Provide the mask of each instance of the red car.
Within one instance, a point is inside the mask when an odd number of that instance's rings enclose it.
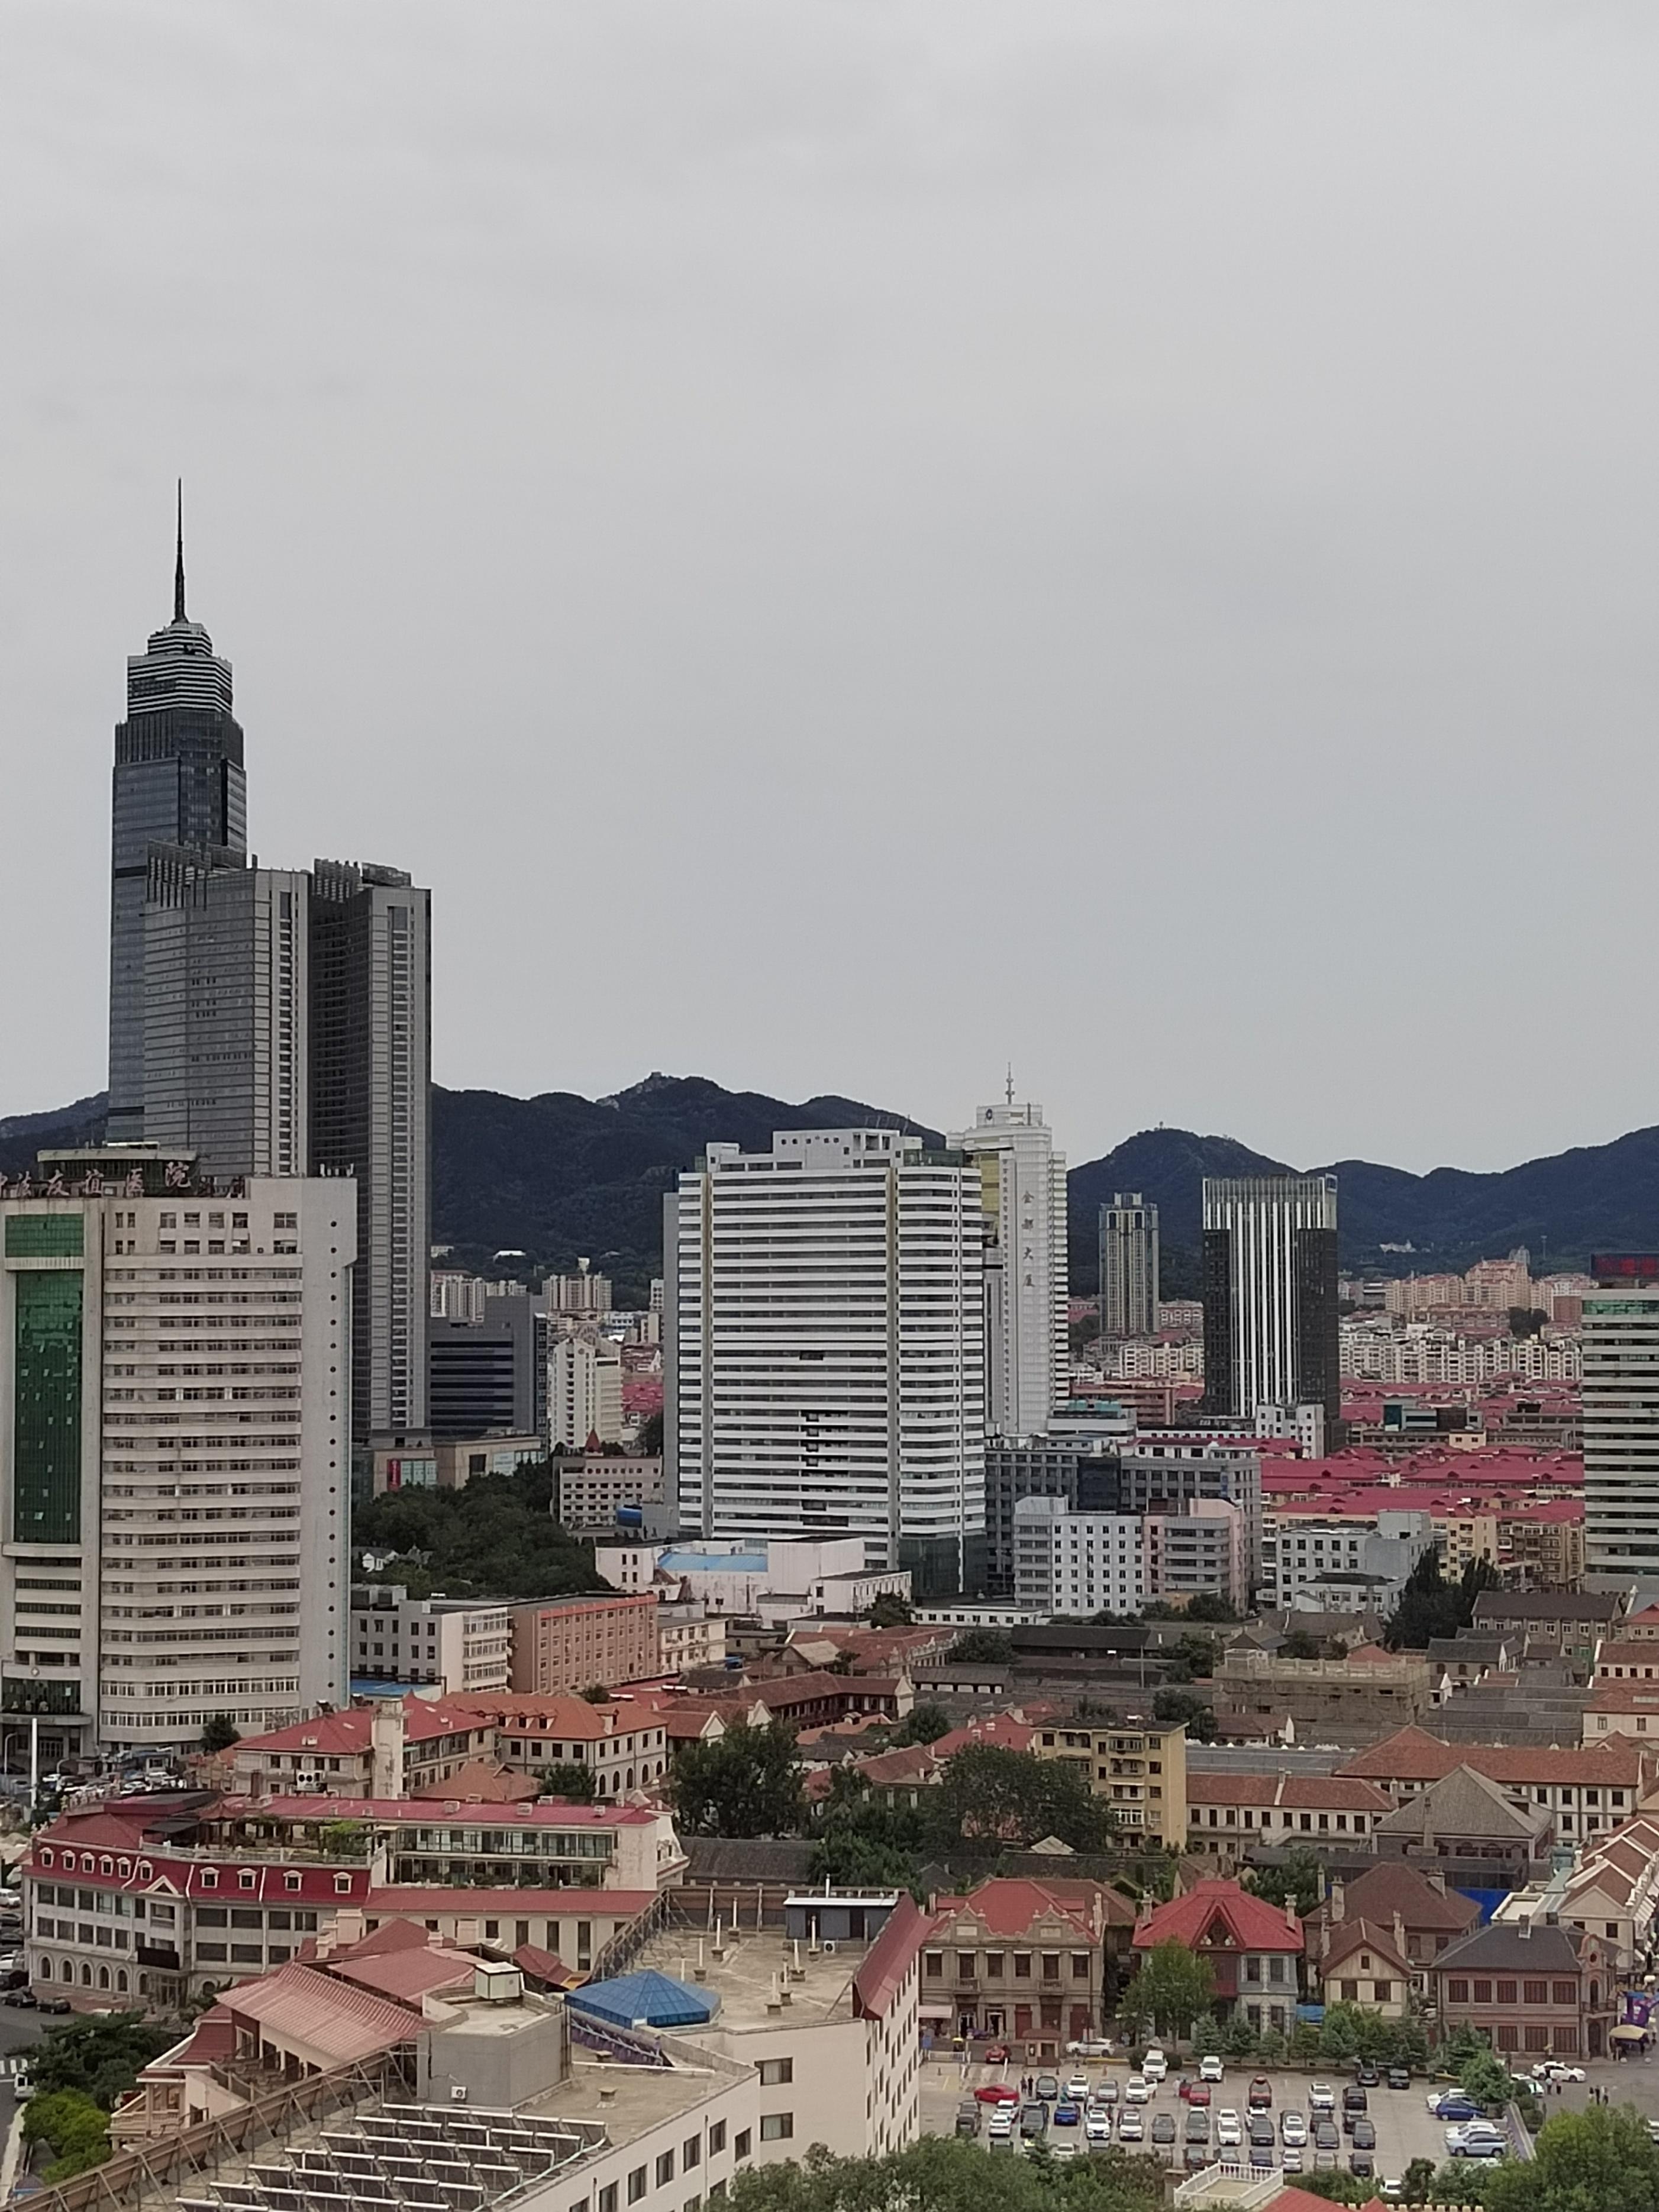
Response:
[[[994,2064],[1006,2063],[1009,2060],[1010,2054],[1007,2047],[1000,2044],[994,2044],[988,2047],[984,2055],[984,2063]]]
[[[1017,2085],[1005,2082],[993,2082],[981,2085],[973,2093],[976,2099],[992,2105],[1018,2105],[1021,2101],[1021,2094]]]
[[[1267,2110],[1272,2108],[1273,2099],[1271,2081],[1266,2076],[1253,2077],[1248,2094],[1248,2108],[1252,2111]]]
[[[1183,2077],[1179,2083],[1178,2095],[1194,2106],[1206,2107],[1212,2104],[1211,2085]]]

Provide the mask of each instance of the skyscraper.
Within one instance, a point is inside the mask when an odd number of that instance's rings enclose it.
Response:
[[[173,619],[129,665],[128,716],[115,735],[109,1136],[191,1153],[201,1173],[215,1176],[353,1174],[360,1207],[352,1364],[356,1439],[424,1428],[428,1410],[427,1331],[430,1237],[430,895],[395,868],[319,860],[313,871],[264,869],[247,859],[243,733],[231,716],[231,672],[202,627],[186,619],[180,532]]]
[[[1139,1193],[1116,1193],[1109,1205],[1101,1206],[1099,1218],[1099,1278],[1101,1329],[1103,1335],[1121,1337],[1146,1337],[1156,1331],[1159,1288],[1158,1209]]]
[[[1284,1176],[1203,1182],[1204,1404],[1208,1411],[1253,1419],[1259,1406],[1323,1405],[1328,1426],[1334,1431],[1340,1413],[1338,1346],[1337,1185],[1334,1176]]]
[[[318,860],[310,878],[308,983],[310,1164],[314,1172],[354,1174],[359,1194],[358,1295],[354,1322],[354,1403],[356,1438],[424,1427],[427,1424],[430,1234],[430,896],[396,869]]]
[[[1013,1103],[981,1107],[973,1129],[950,1137],[949,1143],[975,1162],[979,1177],[984,1240],[985,1425],[989,1433],[1023,1437],[1046,1432],[1054,1407],[1066,1397],[1068,1376],[1066,1156],[1055,1150],[1040,1105]]]
[[[665,1202],[665,1479],[684,1528],[708,1537],[863,1535],[872,1563],[912,1568],[920,1590],[977,1587],[984,1527],[982,1221],[979,1168],[958,1153],[926,1154],[919,1139],[882,1129],[775,1133],[770,1153],[745,1156],[736,1145],[714,1144]]]
[[[128,659],[126,719],[116,727],[112,796],[111,975],[108,1137],[126,1141],[143,1135],[145,1103],[145,917],[152,846],[185,848],[238,864],[246,854],[246,793],[242,731],[232,714],[233,684],[230,664],[215,654],[209,633],[186,617],[181,520],[175,572],[173,619],[148,640],[145,653]]]
[[[1597,1589],[1659,1583],[1659,1254],[1593,1256],[1589,1267],[1598,1288],[1583,1297],[1582,1380],[1584,1499],[1584,1575],[1587,1584]]]

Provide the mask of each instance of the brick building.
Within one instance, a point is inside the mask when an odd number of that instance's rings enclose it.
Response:
[[[512,1690],[516,1693],[547,1696],[577,1694],[592,1686],[610,1686],[654,1678],[661,1670],[657,1596],[652,1591],[576,1597],[513,1606]]]
[[[922,1953],[921,2015],[941,2036],[1016,2042],[1029,2058],[1057,2060],[1066,2043],[1099,2034],[1103,1989],[1105,1908],[1100,1896],[1065,1903],[1036,1881],[994,1879],[982,1883],[965,1899],[943,1901]]]
[[[1222,2020],[1240,2009],[1252,2027],[1287,2032],[1294,2023],[1304,1940],[1302,1925],[1292,1906],[1276,1907],[1231,1881],[1204,1880],[1166,1904],[1146,1910],[1134,1931],[1133,1950],[1142,1957],[1160,1943],[1176,1940],[1210,1964],[1214,1983],[1213,2012]]]
[[[1600,2057],[1606,2055],[1617,2005],[1616,1973],[1602,1939],[1587,1932],[1530,1918],[1516,1923],[1492,1922],[1446,1948],[1435,1961],[1431,1978],[1441,2021],[1447,2028],[1466,2024],[1489,2033],[1494,2050],[1502,2057]]]

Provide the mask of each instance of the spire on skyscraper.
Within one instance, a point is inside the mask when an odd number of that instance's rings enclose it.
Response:
[[[174,621],[181,623],[186,620],[185,572],[182,520],[182,477],[177,482],[177,544],[175,574]]]

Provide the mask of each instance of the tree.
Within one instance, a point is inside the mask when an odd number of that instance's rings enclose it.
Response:
[[[1215,1639],[1199,1634],[1185,1633],[1177,1640],[1175,1656],[1179,1663],[1185,1667],[1192,1678],[1208,1679],[1213,1676],[1218,1653]]]
[[[78,2089],[64,2089],[35,2096],[24,2109],[22,2133],[26,2142],[46,2142],[56,2154],[41,2178],[53,2185],[105,2162],[112,2154],[107,2115],[92,2098]]]
[[[174,2032],[147,2024],[139,2011],[128,2011],[89,2016],[52,2029],[33,2047],[30,2072],[40,2094],[72,2090],[89,2098],[106,2112],[135,2083],[139,2070],[178,2040]]]
[[[583,1700],[593,1705],[603,1705],[611,1702],[611,1693],[608,1686],[599,1682],[586,1686],[578,1693]]]
[[[1434,2160],[1424,2157],[1412,2159],[1406,2167],[1401,2181],[1401,2202],[1408,2207],[1428,2203],[1436,2171]]]
[[[1338,2003],[1328,2007],[1320,2027],[1320,2055],[1339,2064],[1346,2064],[1358,2056],[1359,2049],[1358,2025],[1355,2015],[1358,2008]]]
[[[1258,2037],[1243,2009],[1236,2008],[1223,2030],[1221,2054],[1238,2061],[1254,2056]]]
[[[477,1476],[462,1489],[410,1488],[361,1500],[352,1506],[353,1547],[386,1548],[398,1556],[380,1579],[406,1585],[418,1596],[441,1589],[451,1596],[530,1599],[605,1590],[606,1586],[594,1571],[591,1549],[577,1542],[552,1516],[556,1478],[551,1459],[501,1475]],[[419,1566],[406,1564],[412,1553],[419,1555]]]
[[[647,1415],[641,1423],[637,1435],[636,1448],[639,1455],[646,1457],[659,1457],[663,1452],[664,1414],[660,1407]]]
[[[540,1770],[538,1778],[543,1793],[546,1796],[577,1803],[592,1802],[597,1794],[597,1778],[591,1768],[577,1763],[564,1762],[551,1765]]]
[[[1537,1336],[1548,1322],[1549,1316],[1542,1310],[1517,1307],[1510,1307],[1507,1316],[1511,1339],[1522,1340]]]
[[[1200,1592],[1193,1596],[1186,1608],[1186,1618],[1192,1622],[1218,1625],[1237,1625],[1241,1616],[1231,1603],[1217,1593]]]
[[[216,1713],[209,1717],[204,1726],[201,1739],[201,1748],[204,1753],[210,1755],[228,1749],[241,1740],[240,1732],[227,1713]]]
[[[799,1831],[805,1812],[801,1771],[793,1730],[775,1723],[762,1727],[734,1726],[715,1741],[690,1744],[678,1755],[669,1776],[671,1795],[678,1820],[690,1832],[731,1838],[787,1835]]]
[[[915,1856],[902,1846],[855,1826],[847,1825],[828,1829],[815,1845],[809,1877],[815,1883],[827,1881],[836,1887],[851,1889],[900,1889],[912,1887],[917,1881],[918,1867]]]
[[[1132,1985],[1139,2002],[1158,2027],[1177,2036],[1184,2034],[1193,2020],[1209,2008],[1214,1992],[1213,1975],[1208,1963],[1177,1941],[1173,1940],[1153,1946],[1143,1960]]]
[[[1509,2071],[1490,2050],[1481,2050],[1468,2057],[1459,2069],[1459,2082],[1468,2094],[1483,2106],[1500,2108],[1509,2101],[1512,2093]]]
[[[1659,2148],[1649,2138],[1645,2117],[1627,2106],[1592,2106],[1581,2112],[1565,2112],[1547,2121],[1537,2136],[1534,2161],[1503,2166],[1483,2182],[1481,2200],[1491,2212],[1653,2212],[1659,2204]]]
[[[866,1615],[868,1626],[878,1629],[907,1626],[914,1623],[914,1611],[902,1597],[893,1592],[881,1592],[874,1598]]]
[[[1307,1849],[1293,1850],[1281,1864],[1251,1868],[1247,1875],[1247,1885],[1257,1894],[1278,1906],[1292,1904],[1300,1917],[1305,1917],[1316,1909],[1324,1894],[1324,1869],[1319,1859]]]
[[[1212,1741],[1218,1729],[1211,1701],[1201,1692],[1178,1686],[1164,1686],[1154,1692],[1153,1716],[1156,1722],[1166,1727],[1184,1722],[1193,1740],[1205,1743]]]
[[[915,1705],[889,1737],[890,1747],[929,1746],[951,1731],[952,1724],[945,1709],[935,1702],[925,1701]]]
[[[1436,1554],[1431,1549],[1423,1555],[1407,1579],[1399,1601],[1387,1625],[1383,1641],[1389,1650],[1425,1649],[1432,1638],[1453,1637],[1472,1622],[1475,1602],[1481,1592],[1496,1585],[1499,1579],[1496,1568],[1485,1559],[1472,1560],[1456,1582],[1446,1583]]]
[[[993,1667],[1012,1666],[1013,1656],[1012,1637],[1005,1632],[975,1628],[967,1632],[951,1646],[948,1656],[951,1660],[964,1664]]]
[[[1054,2163],[1041,2140],[1033,2156],[993,2160],[977,2143],[930,2135],[886,2157],[854,2160],[833,2157],[819,2145],[808,2149],[805,2158],[744,2170],[732,2184],[732,2212],[890,2212],[890,2208],[909,2207],[912,2212],[1159,2212],[1164,2174],[1156,2160],[1128,2156],[1115,2146],[1065,2166]]]
[[[1322,1640],[1305,1630],[1297,1629],[1290,1632],[1281,1641],[1277,1656],[1294,1661],[1315,1661],[1322,1657],[1324,1647]]]
[[[1436,2205],[1480,2206],[1487,2201],[1486,2193],[1491,2180],[1491,2172],[1485,2161],[1454,2160],[1440,2166],[1431,2186],[1430,2199]]]
[[[1103,1850],[1112,1837],[1112,1822],[1105,1807],[1092,1796],[1087,1778],[1073,1763],[977,1743],[953,1754],[945,1764],[938,1787],[927,1792],[926,1806],[933,1847],[942,1852],[975,1839],[1023,1850],[1051,1836],[1081,1851]]]
[[[361,1861],[368,1856],[368,1832],[362,1821],[350,1819],[339,1819],[322,1824],[319,1836],[319,1849],[327,1857]]]
[[[1358,2206],[1367,2203],[1376,2195],[1376,2183],[1340,2171],[1316,2171],[1297,2176],[1296,2186],[1307,2193],[1340,2204]]]

